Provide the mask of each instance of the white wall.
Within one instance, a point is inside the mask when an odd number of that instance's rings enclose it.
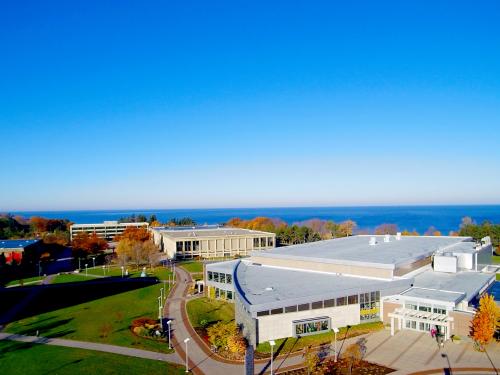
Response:
[[[457,257],[451,256],[444,256],[436,255],[434,258],[434,271],[441,272],[457,273]]]
[[[309,319],[321,317],[331,317],[331,326],[342,327],[349,325],[355,325],[360,323],[360,308],[358,304],[351,305],[310,310],[291,313],[287,313],[258,317],[258,337],[259,343],[275,339],[293,336],[293,320]]]

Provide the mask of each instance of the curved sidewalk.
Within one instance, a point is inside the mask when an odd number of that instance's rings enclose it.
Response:
[[[27,343],[42,344],[75,348],[105,352],[130,356],[146,359],[157,360],[179,364],[183,363],[176,353],[169,354],[137,349],[114,345],[89,342],[63,339],[21,335],[9,333],[5,333],[0,332],[0,340],[9,340]]]

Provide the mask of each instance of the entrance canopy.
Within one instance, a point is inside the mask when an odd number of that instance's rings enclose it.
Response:
[[[426,323],[432,326],[438,326],[442,327],[445,333],[445,338],[448,339],[450,335],[450,325],[453,321],[453,317],[443,314],[404,308],[397,308],[394,312],[387,314],[391,319],[391,335],[394,335],[394,320],[397,319],[398,321],[398,326],[400,330],[405,326],[405,322],[409,320],[414,321],[418,323]]]

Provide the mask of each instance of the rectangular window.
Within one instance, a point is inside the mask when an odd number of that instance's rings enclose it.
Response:
[[[220,290],[219,288],[215,288],[215,298],[219,298],[220,294]]]
[[[219,282],[219,274],[218,272],[214,272],[213,275],[213,279],[215,282]]]
[[[348,297],[348,304],[357,304],[358,302],[358,296],[356,295],[352,295]]]
[[[232,291],[228,291],[226,292],[227,294],[227,298],[228,300],[232,300],[233,298],[233,296]]]
[[[266,247],[266,238],[264,237],[262,238],[260,238],[260,246],[262,247]]]
[[[310,306],[309,308],[309,303],[305,303],[307,304],[302,304],[298,305],[298,311],[304,311],[309,310]]]
[[[183,242],[181,241],[177,241],[176,244],[176,251],[180,253],[182,253],[183,249]]]
[[[226,274],[226,283],[228,284],[232,284],[232,275],[230,274]]]
[[[213,275],[212,271],[209,271],[207,272],[208,276],[208,280],[211,281],[213,280]]]
[[[405,308],[408,309],[412,310],[416,310],[418,309],[416,304],[410,303],[406,302],[408,303],[405,303]]]
[[[294,306],[289,306],[285,307],[285,313],[297,312],[297,305],[292,305]]]
[[[322,332],[326,332],[330,330],[330,319],[326,317],[322,318],[310,319],[298,321],[293,321],[294,329],[294,336],[304,336],[318,333]]]
[[[323,308],[323,301],[319,301],[315,302],[312,302],[311,304],[311,308],[314,309],[319,309]]]
[[[192,248],[191,246],[192,242],[190,241],[185,241],[184,243],[185,247],[185,251],[188,252],[190,252]]]
[[[324,301],[324,306],[325,308],[330,307],[335,307],[335,299],[329,299]]]
[[[339,297],[341,298],[337,298],[337,306],[342,306],[346,305],[347,299],[346,297]]]
[[[257,312],[257,316],[264,316],[269,315],[269,310],[264,310],[266,311],[261,311]]]
[[[219,281],[220,283],[224,283],[226,282],[225,278],[225,274],[224,273],[220,273],[219,276]]]
[[[268,240],[268,245],[269,247],[273,247],[274,245],[274,241],[273,237],[269,237]]]
[[[253,241],[253,246],[254,248],[258,248],[260,243],[259,238],[254,238]]]
[[[200,249],[200,241],[193,241],[193,250],[195,251],[199,251]]]
[[[271,315],[280,314],[284,313],[283,312],[283,308],[275,308],[277,309],[272,309],[271,311]]]

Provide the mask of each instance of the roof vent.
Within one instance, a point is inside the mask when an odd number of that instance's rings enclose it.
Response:
[[[371,246],[373,246],[377,244],[376,237],[370,237],[369,244]]]
[[[388,234],[387,233],[384,237],[384,242],[390,242],[390,235]]]
[[[272,291],[273,289],[273,287],[266,287],[265,290],[268,291]]]
[[[396,236],[396,240],[398,241],[401,240],[401,232],[397,232]]]

